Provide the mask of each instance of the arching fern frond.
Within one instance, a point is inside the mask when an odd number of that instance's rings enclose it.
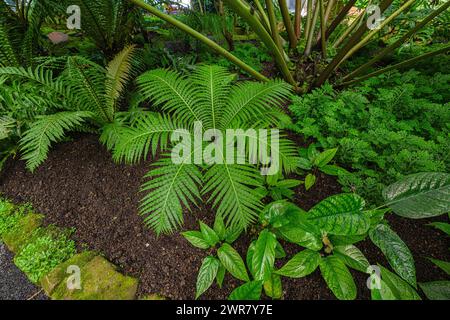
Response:
[[[145,73],[139,77],[138,76],[137,82],[144,97],[153,101],[156,105],[161,107],[162,111],[172,114],[174,118],[186,123],[196,121],[201,121],[201,115],[195,110],[199,100],[196,89],[193,83],[184,77],[177,73],[172,71],[161,69],[156,69]]]
[[[259,116],[264,116],[266,112],[278,107],[282,102],[290,96],[290,86],[286,83],[280,80],[273,80],[265,83],[253,82],[247,82],[235,85],[231,91],[226,103],[228,106],[226,112],[221,120],[221,128],[232,128],[243,123],[248,123],[249,119]]]
[[[183,224],[183,206],[189,208],[190,203],[196,204],[196,200],[200,199],[200,194],[198,186],[201,182],[202,176],[200,170],[193,164],[186,163],[174,164],[169,154],[167,158],[163,158],[152,165],[158,168],[150,170],[144,178],[148,179],[142,186],[141,191],[147,192],[141,201],[140,208],[141,214],[145,216],[144,222],[153,229],[157,234],[164,233],[169,233]]]
[[[105,85],[106,89],[105,92],[107,99],[107,103],[110,105],[108,109],[113,108],[111,109],[116,110],[116,104],[121,95],[125,86],[129,80],[132,75],[133,67],[133,56],[136,49],[134,45],[131,45],[126,47],[113,58],[109,63],[106,69],[106,81]]]
[[[74,112],[61,112],[50,115],[37,117],[37,119],[25,133],[20,141],[20,148],[23,153],[22,159],[26,160],[27,168],[33,171],[46,159],[49,148],[52,143],[60,141],[64,136],[66,132],[71,130],[75,127],[79,125],[87,119],[93,116],[92,113],[83,111],[78,111]]]
[[[255,189],[263,186],[263,180],[261,174],[254,166],[248,165],[229,164],[226,163],[222,164],[216,164],[209,168],[204,177],[204,186],[201,194],[211,193],[208,202],[212,202],[213,207],[217,210],[217,214],[222,216],[227,219],[227,224],[231,227],[236,227],[247,228],[251,223],[255,221],[257,215],[262,208],[261,195]]]
[[[113,159],[118,162],[124,161],[131,164],[136,163],[147,156],[150,151],[155,156],[158,147],[162,150],[166,150],[169,142],[170,136],[174,131],[183,127],[178,121],[174,121],[168,116],[156,114],[148,114],[138,119],[137,119],[133,127],[125,127],[119,130],[119,138],[113,152]]]
[[[13,66],[18,66],[19,64],[16,54],[14,51],[7,33],[5,26],[0,23],[0,67]]]

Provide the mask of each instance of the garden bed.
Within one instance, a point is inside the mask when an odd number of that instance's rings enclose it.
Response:
[[[155,233],[145,227],[142,218],[138,214],[139,188],[142,177],[146,172],[151,161],[135,166],[118,165],[113,162],[110,154],[98,141],[98,137],[91,135],[83,135],[71,142],[60,143],[53,148],[46,162],[32,174],[25,167],[25,163],[19,160],[10,160],[0,175],[0,193],[15,202],[30,202],[36,210],[45,214],[44,224],[55,224],[61,227],[75,227],[76,231],[73,237],[79,247],[102,252],[108,260],[122,268],[122,272],[139,278],[138,296],[155,293],[174,299],[191,299],[195,297],[195,286],[198,270],[206,253],[190,245],[178,232],[172,235],[156,237]],[[446,277],[444,273],[425,258],[448,259],[449,240],[438,231],[426,225],[431,221],[446,220],[442,218],[416,220],[408,220],[390,214],[387,219],[412,252],[415,259],[418,283]],[[283,281],[284,299],[335,299],[326,285],[318,269],[311,276]],[[307,210],[326,197],[340,192],[340,188],[335,179],[329,176],[319,176],[316,185],[306,194],[303,186],[298,187],[295,203]],[[197,229],[197,219],[211,224],[215,214],[206,204],[192,212],[185,212],[185,230]],[[228,275],[221,290],[209,290],[201,298],[210,299],[224,299],[239,282]],[[381,252],[369,240],[358,245],[371,263],[388,264]],[[366,286],[367,275],[352,270],[358,289],[358,299],[369,299],[370,293]],[[249,235],[238,239],[235,247],[242,253],[249,241]],[[287,244],[285,248],[289,257],[300,249],[296,246]],[[288,260],[284,258],[279,264]]]

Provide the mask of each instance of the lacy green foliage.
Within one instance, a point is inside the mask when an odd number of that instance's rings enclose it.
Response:
[[[49,234],[44,234],[34,239],[24,246],[14,259],[15,263],[19,269],[26,273],[30,280],[36,283],[45,275],[54,269],[59,264],[66,260],[76,253],[75,242],[63,234],[56,236]]]
[[[415,71],[410,71],[403,74],[396,73],[382,76],[367,81],[358,87],[340,92],[335,91],[327,85],[307,95],[295,98],[290,108],[296,118],[295,130],[303,135],[316,139],[323,148],[340,147],[335,157],[341,164],[352,170],[352,174],[340,174],[339,181],[343,184],[346,191],[355,191],[373,203],[379,203],[382,199],[378,196],[383,187],[407,174],[423,171],[447,171],[450,163],[448,130],[450,121],[448,85],[450,81],[450,75],[436,74],[430,78]]]
[[[15,151],[14,146],[20,140],[19,145],[28,168],[33,171],[46,159],[48,151],[52,143],[61,141],[66,135],[68,131],[78,131],[89,130],[88,121],[96,127],[101,127],[108,124],[114,123],[117,109],[126,85],[136,69],[134,57],[135,46],[127,46],[111,60],[105,68],[84,58],[78,56],[50,59],[34,68],[12,67],[0,68],[0,135],[0,142],[13,149],[5,154],[6,157]],[[102,141],[110,147],[114,142],[115,136],[110,134],[102,136]],[[63,69],[56,77],[53,69]],[[109,141],[108,137],[114,140]]]
[[[152,101],[162,114],[148,113],[137,119],[132,126],[119,129],[118,139],[113,151],[114,159],[134,163],[146,157],[150,152],[154,155],[158,148],[162,151],[168,151],[175,142],[169,139],[172,133],[193,129],[195,121],[202,121],[202,133],[209,129],[217,129],[224,133],[226,129],[235,128],[246,130],[250,128],[270,128],[285,118],[278,106],[282,100],[289,96],[289,86],[281,81],[272,81],[264,83],[249,82],[232,84],[233,77],[221,66],[201,66],[188,78],[172,71],[157,69],[141,75],[137,80],[142,96]],[[192,161],[195,152],[203,152],[203,146],[196,146],[188,152],[183,152],[183,159],[180,164],[173,163],[168,154],[156,163],[157,168],[151,169],[146,176],[146,180],[141,189],[147,193],[141,201],[141,214],[145,215],[147,224],[157,232],[170,232],[183,223],[182,208],[208,195],[208,200],[216,210],[217,214],[225,218],[228,224],[245,228],[251,223],[262,206],[260,192],[256,189],[263,186],[263,180],[257,166],[248,164],[228,164],[224,151],[217,151],[215,156],[223,162],[201,167]],[[292,172],[297,166],[297,150],[292,142],[281,137],[278,157],[282,169],[286,172]],[[244,133],[244,139],[248,138]]]
[[[0,236],[14,228],[18,223],[20,216],[21,215],[15,214],[14,215],[15,208],[13,204],[8,201],[1,199],[0,200]]]

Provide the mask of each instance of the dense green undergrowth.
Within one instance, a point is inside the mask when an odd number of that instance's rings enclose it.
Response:
[[[380,189],[405,175],[423,171],[448,171],[450,163],[449,150],[449,128],[450,120],[449,105],[450,95],[448,90],[450,83],[450,74],[436,73],[432,75],[426,75],[417,71],[412,70],[404,73],[397,72],[384,75],[368,80],[356,87],[337,91],[327,84],[309,94],[294,98],[290,109],[296,118],[294,129],[308,138],[313,138],[324,148],[339,148],[336,157],[339,163],[349,169],[353,173],[340,175],[339,181],[343,184],[344,190],[357,192],[373,203],[380,203]]]

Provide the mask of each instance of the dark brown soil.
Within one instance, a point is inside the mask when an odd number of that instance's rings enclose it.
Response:
[[[194,297],[197,272],[205,255],[204,251],[194,248],[178,233],[157,238],[154,233],[144,227],[142,217],[138,216],[139,186],[149,163],[132,166],[114,164],[109,153],[98,142],[95,136],[83,135],[71,142],[61,143],[53,148],[47,161],[32,174],[26,170],[23,162],[18,160],[9,161],[0,177],[0,193],[17,202],[31,202],[38,212],[46,213],[46,223],[54,223],[62,227],[76,227],[75,239],[81,246],[101,252],[110,260],[121,267],[123,271],[140,279],[139,294],[158,293],[173,299],[190,299]],[[413,221],[391,216],[388,221],[411,248],[416,260],[418,281],[445,279],[445,275],[424,258],[429,256],[448,260],[449,241],[439,232],[424,225],[430,221]],[[334,299],[317,270],[312,276],[295,280],[283,279],[285,299]],[[326,196],[340,192],[340,188],[334,178],[319,174],[316,184],[307,194],[300,185],[294,202],[307,210]],[[198,229],[197,219],[210,223],[215,215],[207,205],[185,214],[185,229]],[[209,290],[204,299],[224,299],[238,283],[227,276],[223,290]],[[380,252],[367,241],[358,246],[366,253],[369,261],[388,265]],[[358,298],[369,298],[369,292],[365,285],[366,275],[353,271],[358,287]],[[247,235],[236,242],[236,247],[242,254],[250,240]],[[293,245],[286,245],[287,254],[293,254],[299,249]]]

